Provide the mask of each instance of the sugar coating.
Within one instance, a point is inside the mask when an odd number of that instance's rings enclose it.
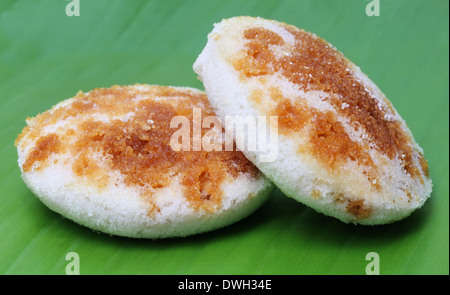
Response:
[[[16,141],[23,180],[42,202],[55,211],[87,227],[111,234],[143,238],[157,238],[183,236],[211,230],[224,226],[243,218],[260,206],[267,198],[272,188],[271,184],[240,151],[220,152],[190,151],[174,152],[169,145],[170,137],[175,130],[169,127],[171,119],[177,115],[184,115],[192,121],[192,108],[201,108],[205,115],[214,115],[203,92],[190,88],[143,85],[139,84],[131,86],[116,86],[96,89],[87,93],[80,92],[73,98],[63,101],[48,111],[27,120],[27,125]]]
[[[257,152],[243,151],[248,158],[287,195],[325,214],[333,216],[343,221],[365,224],[377,224],[388,223],[404,218],[421,206],[430,195],[432,185],[423,151],[416,143],[405,123],[389,101],[373,82],[329,43],[313,34],[280,22],[250,17],[235,17],[218,23],[208,37],[208,42],[193,66],[202,81],[211,104],[220,117],[235,115],[278,116],[279,149],[277,161],[267,163],[258,161]]]

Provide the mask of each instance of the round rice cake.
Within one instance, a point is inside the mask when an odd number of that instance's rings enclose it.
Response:
[[[427,161],[404,121],[385,96],[371,80],[329,43],[313,34],[281,22],[251,17],[235,17],[219,22],[208,36],[207,44],[192,67],[203,83],[210,102],[218,116],[223,120],[227,116],[261,116],[278,118],[269,126],[278,133],[276,161],[261,161],[262,147],[254,150],[240,148],[250,160],[287,195],[323,213],[337,218],[343,221],[364,224],[383,224],[402,219],[424,204],[432,190]]]
[[[186,150],[176,151],[171,148],[171,136],[177,129],[171,128],[171,119],[176,116],[185,116],[193,125],[193,108],[200,109],[203,116],[214,116],[204,92],[190,88],[143,85],[131,86],[117,86],[96,89],[87,93],[80,92],[74,97],[61,102],[49,110],[32,118],[27,118],[27,125],[17,139],[18,161],[24,181],[40,200],[51,209],[76,222],[92,229],[114,235],[139,238],[158,238],[184,236],[213,230],[240,220],[255,210],[267,199],[273,186],[240,151],[201,151]],[[202,128],[202,135],[208,130]]]

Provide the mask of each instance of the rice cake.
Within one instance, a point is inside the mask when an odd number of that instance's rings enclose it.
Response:
[[[135,84],[131,86],[115,86],[108,88],[98,88],[86,93],[80,92],[74,97],[61,102],[49,110],[27,120],[27,125],[17,139],[18,161],[23,180],[41,201],[51,209],[76,222],[95,230],[115,235],[139,238],[159,238],[185,236],[216,229],[240,220],[258,208],[268,197],[273,186],[240,151],[174,151],[170,144],[171,134],[177,130],[170,127],[171,119],[176,116],[186,116],[192,123],[192,110],[199,107],[205,116],[214,114],[203,91],[191,88]]]

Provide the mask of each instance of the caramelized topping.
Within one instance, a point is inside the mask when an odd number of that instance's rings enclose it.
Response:
[[[24,129],[28,137],[39,136],[39,131],[47,124],[53,124],[65,117],[83,116],[77,126],[71,126],[77,130],[69,129],[61,138],[62,144],[66,144],[74,158],[73,170],[76,175],[107,184],[109,170],[118,171],[123,176],[125,184],[140,188],[142,195],[154,206],[150,197],[154,189],[168,186],[175,177],[179,178],[185,187],[184,195],[193,208],[213,211],[220,206],[222,193],[220,186],[227,176],[235,177],[242,173],[258,174],[256,168],[238,151],[207,152],[203,151],[174,151],[170,146],[170,136],[177,130],[169,127],[172,117],[179,115],[186,115],[192,123],[192,107],[201,107],[203,116],[213,115],[213,111],[209,106],[205,95],[194,94],[167,87],[151,87],[149,91],[141,89],[138,91],[131,87],[114,87],[106,89],[96,89],[87,94],[79,93],[72,104],[38,115],[35,120],[42,125],[37,124],[30,130]],[[28,170],[35,161],[43,161],[52,153],[58,153],[59,143],[56,134],[37,139],[36,149],[29,154],[23,169]],[[110,117],[119,116],[123,117],[104,122],[87,115],[98,113]],[[157,101],[154,97],[173,97],[173,99]],[[201,132],[208,132],[203,128]]]
[[[278,116],[279,132],[285,132],[286,130],[293,131],[300,131],[307,124],[308,124],[311,119],[311,113],[309,109],[303,106],[294,106],[290,100],[285,99],[285,100],[279,102],[274,110],[273,115]]]
[[[357,219],[355,220],[360,220],[366,218],[370,216],[372,210],[364,205],[364,199],[360,200],[348,200],[346,207],[346,211],[351,214]]]
[[[273,55],[272,51],[269,47],[269,45],[284,45],[284,40],[279,35],[269,30],[261,28],[256,28],[249,30],[244,31],[244,37],[249,40],[252,40],[247,45],[246,53],[249,58],[240,59],[235,65],[236,69],[242,72],[248,77],[269,74],[273,71],[272,65],[269,61],[273,59]],[[259,41],[264,40],[264,43]]]
[[[38,139],[34,148],[32,152],[28,156],[22,167],[24,172],[29,172],[35,162],[43,162],[54,153],[58,153],[60,149],[60,141],[57,135],[52,133]],[[35,169],[38,170],[46,165],[43,163]]]
[[[352,141],[345,130],[341,123],[337,121],[334,114],[330,112],[321,113],[317,111],[313,111],[314,115],[312,122],[313,128],[309,135],[310,141],[313,147],[312,152],[333,168],[334,161],[350,159],[352,161],[356,161],[365,166],[373,167],[373,163],[371,158],[364,147]]]
[[[403,129],[401,121],[388,119],[393,115],[393,111],[389,105],[384,109],[359,80],[353,76],[353,70],[348,68],[349,63],[342,54],[331,47],[328,43],[314,35],[285,24],[285,29],[295,37],[296,42],[282,56],[276,54],[274,49],[270,45],[285,45],[284,40],[276,33],[264,28],[256,27],[244,31],[244,37],[246,41],[244,49],[245,56],[234,61],[233,65],[241,74],[243,78],[248,78],[279,73],[287,79],[305,91],[318,90],[333,94],[328,96],[328,102],[332,104],[339,115],[349,119],[355,130],[362,127],[380,152],[386,155],[391,159],[398,158],[402,161],[404,169],[414,178],[419,177],[421,171],[427,176],[427,165],[421,163],[420,169],[414,164],[413,156],[416,152],[423,158],[419,151],[413,150],[410,137]],[[273,112],[279,116],[280,132],[289,133],[303,129],[307,120],[312,128],[310,134],[313,151],[326,163],[331,165],[337,159],[359,160],[368,165],[372,164],[367,148],[349,138],[342,126],[331,114],[316,112],[302,104],[293,104],[275,94],[272,98],[277,104]]]
[[[429,176],[429,172],[428,163],[427,161],[421,153],[419,156],[420,166],[421,164],[421,169],[426,177],[428,178]]]

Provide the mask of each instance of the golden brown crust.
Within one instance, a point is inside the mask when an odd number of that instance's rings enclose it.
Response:
[[[205,96],[201,91],[190,91],[167,87],[115,87],[96,89],[86,94],[81,92],[69,103],[40,114],[35,118],[29,120],[31,126],[25,127],[15,144],[28,145],[36,140],[36,144],[28,154],[22,169],[27,173],[36,162],[38,167],[43,167],[51,154],[57,154],[63,145],[73,159],[72,169],[75,175],[90,181],[100,188],[108,183],[111,171],[120,172],[126,185],[139,188],[143,196],[153,205],[150,195],[152,190],[170,185],[173,177],[178,176],[185,188],[184,195],[189,204],[194,208],[213,212],[221,203],[221,184],[228,176],[235,177],[242,173],[248,173],[254,176],[259,172],[239,151],[208,152],[204,151],[174,151],[170,145],[170,136],[177,130],[169,127],[172,117],[179,115],[187,116],[192,125],[192,111],[194,107],[202,108],[202,116],[214,115]],[[76,125],[54,133],[42,136],[44,128],[67,118],[78,117]],[[110,120],[103,121],[96,118],[95,114],[106,115]],[[155,100],[159,97],[172,97],[178,99],[168,100]],[[120,119],[127,114],[132,114],[125,120]]]
[[[27,158],[22,167],[24,172],[30,171],[32,167],[35,162],[41,162],[41,165],[35,169],[40,169],[46,166],[46,161],[50,156],[50,155],[59,153],[61,147],[61,143],[59,138],[57,134],[51,133],[38,139],[34,148]]]
[[[400,120],[393,120],[394,111],[386,99],[385,107],[381,107],[380,103],[354,74],[349,61],[328,43],[312,34],[288,25],[282,24],[283,28],[295,37],[295,43],[283,48],[285,54],[276,54],[276,47],[285,45],[283,38],[271,30],[261,27],[250,27],[243,32],[244,48],[241,55],[231,63],[240,74],[242,79],[279,74],[306,93],[312,91],[322,91],[328,94],[327,101],[334,109],[336,115],[347,120],[354,130],[362,129],[375,149],[392,160],[399,160],[407,173],[414,179],[419,178],[422,183],[422,173],[427,177],[428,173],[427,164],[420,151],[413,148],[411,137],[405,130]],[[293,102],[279,94],[281,91],[271,90],[271,98],[275,106],[269,113],[279,116],[279,132],[283,134],[298,134],[298,132],[308,132],[310,151],[327,166],[333,170],[336,161],[354,161],[371,169],[365,173],[376,188],[376,172],[366,143],[352,140],[332,112],[320,112],[302,103],[300,98]],[[251,98],[261,101],[261,93],[254,92]],[[419,165],[413,160],[416,152],[421,160]]]
[[[352,215],[353,217],[354,215],[355,220],[361,220],[370,216],[372,212],[371,213],[371,209],[366,207],[364,203],[364,199],[359,199],[361,200],[348,200],[346,206],[346,211]]]

